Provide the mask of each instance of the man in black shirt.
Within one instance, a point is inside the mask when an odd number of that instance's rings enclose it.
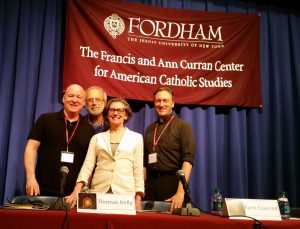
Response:
[[[60,169],[63,166],[67,166],[69,170],[65,187],[64,194],[68,195],[72,192],[78,175],[86,155],[90,139],[95,133],[93,127],[88,123],[87,119],[82,117],[80,113],[85,103],[85,93],[82,87],[77,84],[71,84],[66,90],[62,100],[64,105],[63,109],[59,112],[47,113],[43,114],[37,119],[28,136],[28,140],[24,155],[24,162],[26,173],[26,195],[39,195],[58,196],[61,194],[60,183],[61,178]]]
[[[184,190],[176,174],[177,170],[183,170],[188,183],[192,167],[195,151],[195,137],[191,125],[185,121],[177,117],[173,114],[174,100],[174,94],[171,88],[163,86],[156,89],[154,93],[154,104],[158,119],[158,120],[147,127],[144,138],[144,156],[145,178],[145,200],[162,201],[168,201],[172,202],[170,211],[171,210],[182,207],[184,200]]]

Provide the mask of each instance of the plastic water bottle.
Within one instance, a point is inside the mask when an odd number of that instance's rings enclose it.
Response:
[[[219,189],[218,187],[214,189],[214,193],[211,199],[211,213],[217,215],[222,215],[223,198],[220,192],[220,187]]]
[[[286,194],[283,190],[283,192],[281,192],[278,199],[278,203],[280,211],[281,217],[284,220],[286,220],[290,218],[290,207],[288,197],[287,199]]]

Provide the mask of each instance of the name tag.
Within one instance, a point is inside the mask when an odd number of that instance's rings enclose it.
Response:
[[[72,163],[74,162],[74,153],[72,152],[65,151],[61,151],[61,162]]]
[[[230,218],[237,219],[249,219],[245,217],[238,217],[241,216],[245,216],[252,217],[258,220],[281,220],[281,217],[279,208],[277,200],[261,199],[241,199],[229,198],[225,198],[225,199],[222,211],[222,215],[229,216]]]
[[[88,193],[78,193],[77,204],[77,212],[98,213],[115,214],[136,215],[135,203],[135,199],[134,196],[128,195],[123,195],[104,193],[90,192]]]
[[[148,160],[149,164],[156,163],[157,161],[157,153],[152,153],[148,155]]]

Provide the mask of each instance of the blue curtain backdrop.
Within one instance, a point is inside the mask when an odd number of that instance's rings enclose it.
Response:
[[[195,131],[197,142],[197,152],[190,182],[192,200],[200,209],[208,210],[213,189],[217,186],[221,188],[223,196],[235,198],[262,198],[275,199],[280,191],[286,191],[292,206],[300,207],[300,105],[300,9],[251,3],[243,1],[227,0],[206,1],[202,0],[190,0],[128,1],[164,7],[215,12],[261,13],[260,55],[263,102],[263,109],[231,107],[199,106],[176,106],[175,110],[177,115],[191,123]],[[24,194],[25,176],[23,158],[27,135],[34,122],[41,113],[56,111],[62,107],[61,100],[62,67],[66,6],[65,0],[0,0],[0,167],[0,204],[16,195]],[[147,125],[156,119],[152,104],[139,101],[129,101],[135,114],[127,126],[136,131],[143,133]]]

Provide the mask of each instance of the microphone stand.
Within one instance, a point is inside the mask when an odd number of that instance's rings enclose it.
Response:
[[[60,194],[60,198],[59,196],[58,199],[54,202],[50,208],[50,209],[55,210],[69,210],[71,206],[71,204],[65,202],[64,193],[64,182],[61,182]]]
[[[177,208],[173,209],[172,214],[176,215],[185,216],[200,216],[200,210],[197,208],[193,208],[191,204],[191,199],[189,187],[187,182],[186,181],[184,173],[182,170],[178,170],[180,171],[177,171],[178,178],[180,179],[180,183],[181,181],[185,193],[184,197],[184,201],[186,204],[187,205],[183,208]]]
[[[51,205],[50,209],[53,210],[65,210],[66,212],[66,221],[65,219],[64,224],[66,223],[68,229],[69,227],[69,219],[68,214],[70,207],[71,209],[71,204],[65,202],[65,200],[63,196],[63,191],[62,191],[61,191],[60,198],[59,196],[58,199]],[[60,188],[62,189],[60,190],[63,190],[63,187]],[[63,226],[64,228],[64,225]]]
[[[66,203],[64,197],[58,197],[58,199],[54,202],[50,208],[53,210],[69,210],[70,208],[70,204]]]
[[[200,216],[200,210],[197,208],[193,208],[191,204],[191,202],[190,193],[188,188],[186,188],[187,192],[185,194],[185,200],[186,206],[182,208],[177,208],[173,209],[172,214],[176,215],[185,216]]]
[[[192,207],[190,201],[189,204],[188,202],[184,208],[177,208],[173,209],[172,214],[176,215],[185,216],[200,216],[200,212],[198,208],[194,208]]]

